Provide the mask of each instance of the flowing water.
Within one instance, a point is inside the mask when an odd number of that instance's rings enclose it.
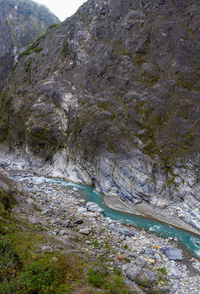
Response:
[[[124,212],[117,211],[107,207],[104,203],[104,199],[102,194],[94,191],[94,187],[72,183],[65,180],[45,178],[44,181],[47,183],[61,185],[65,187],[74,187],[78,189],[82,193],[80,193],[85,200],[97,203],[104,211],[104,216],[109,218],[120,222],[126,224],[130,224],[139,228],[141,228],[156,234],[160,236],[165,238],[172,237],[177,237],[179,240],[181,246],[194,256],[200,259],[200,237],[188,232],[171,226],[158,221],[143,217],[139,216],[132,215]],[[26,179],[31,179],[34,183],[34,177],[13,176],[14,179],[20,181]]]

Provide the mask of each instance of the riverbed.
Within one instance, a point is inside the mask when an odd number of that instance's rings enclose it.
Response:
[[[164,238],[173,237],[179,238],[178,239],[181,247],[195,257],[200,259],[200,238],[196,235],[181,229],[163,223],[153,219],[140,216],[134,215],[120,211],[115,210],[105,205],[104,196],[100,193],[95,191],[94,187],[90,186],[82,185],[70,182],[65,180],[49,178],[39,177],[34,177],[26,175],[15,175],[11,176],[17,181],[21,181],[25,179],[37,182],[44,181],[47,183],[59,185],[65,187],[73,187],[78,189],[82,197],[86,202],[89,201],[97,203],[104,211],[103,215],[108,218],[118,221],[124,224],[132,225],[158,235]]]

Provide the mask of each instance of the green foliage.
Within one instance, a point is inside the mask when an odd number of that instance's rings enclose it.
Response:
[[[29,72],[31,67],[32,61],[30,61],[26,63],[25,67],[25,71],[26,73]]]
[[[94,247],[100,247],[101,245],[96,239],[93,243]]]
[[[40,53],[41,52],[43,48],[42,47],[38,47],[33,50],[35,53]]]
[[[18,256],[14,253],[6,239],[1,235],[0,236],[0,285],[3,284],[7,284],[8,283],[14,278],[15,278],[17,273],[20,268],[21,265],[19,261]],[[0,291],[1,290],[1,286],[0,287]]]
[[[104,281],[106,275],[105,272],[96,270],[92,268],[91,267],[88,271],[88,282],[92,284],[92,285],[96,287],[100,287]]]
[[[158,268],[157,271],[162,273],[163,275],[167,275],[167,271],[165,267],[161,268]]]
[[[52,262],[51,255],[49,257],[49,254],[45,254],[44,256],[37,260],[32,263],[25,266],[19,277],[19,280],[20,288],[24,290],[28,293],[56,293],[56,290],[59,284],[61,284],[63,280],[62,277],[62,267],[59,263],[55,262]]]
[[[10,193],[8,193],[4,191],[0,191],[0,215],[5,215],[5,214],[10,212],[15,202],[15,200],[13,195],[10,191]]]
[[[106,269],[96,269],[90,268],[88,271],[88,282],[92,284],[94,286],[98,288],[104,289],[110,294],[128,294],[128,292],[125,285],[120,273],[119,272],[115,274],[109,275]]]
[[[4,215],[5,213],[5,209],[3,203],[0,202],[0,215]]]
[[[43,34],[45,35],[40,36],[35,42],[24,51],[20,54],[19,59],[24,56],[26,56],[31,55],[34,51],[35,53],[39,53],[41,52],[43,48],[40,45],[40,41],[44,39],[45,38],[47,34]]]
[[[25,222],[15,220],[11,215],[9,215],[1,221],[0,228],[0,294],[31,294],[35,293],[40,294],[61,294],[78,293],[79,289],[84,289],[84,291],[79,293],[94,293],[93,287],[97,287],[101,289],[101,293],[119,294],[124,293],[128,293],[122,279],[120,272],[117,271],[113,273],[107,271],[106,257],[101,254],[95,263],[89,260],[87,255],[84,258],[72,253],[69,254],[58,251],[54,251],[50,253],[42,253],[38,249],[50,242],[55,242],[42,232],[38,231],[38,227],[30,225]],[[96,245],[100,243],[95,242]]]
[[[52,24],[47,28],[50,29],[60,26],[58,25],[60,24],[58,24],[54,23],[56,24]]]
[[[129,293],[127,289],[126,288],[125,284],[122,277],[120,276],[122,275],[114,275],[116,276],[112,276],[112,278],[107,280],[105,285],[105,289],[109,291],[109,294],[127,294]]]

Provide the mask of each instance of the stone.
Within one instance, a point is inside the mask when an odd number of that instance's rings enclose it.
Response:
[[[65,230],[61,230],[59,233],[60,236],[62,236],[66,235],[66,231]]]
[[[125,271],[127,278],[131,280],[132,282],[136,282],[139,285],[146,288],[150,288],[152,289],[156,283],[157,279],[157,272],[153,271],[132,263],[130,263],[125,269]],[[154,293],[154,292],[147,292],[150,293]],[[158,293],[160,293],[159,291]]]
[[[62,221],[62,226],[66,228],[68,228],[70,225],[70,220],[67,219],[67,220]]]
[[[154,255],[154,251],[150,248],[145,248],[144,251],[145,254],[148,255],[153,256]]]
[[[135,236],[136,234],[132,229],[124,228],[122,228],[114,224],[110,224],[112,225],[109,225],[109,228],[114,231],[119,233],[120,235],[125,236]]]
[[[123,254],[119,254],[121,255],[117,255],[117,259],[120,261],[125,260],[126,256]]]
[[[166,247],[160,248],[160,251],[167,257],[171,260],[181,260],[183,259],[182,250],[171,246]]]
[[[80,207],[77,209],[78,213],[82,213],[80,214],[87,212],[87,208],[83,207]]]
[[[130,251],[129,251],[126,253],[128,258],[137,258],[137,254],[134,253]]]
[[[137,283],[145,287],[150,288],[153,286],[156,281],[156,273],[152,271],[151,271],[148,269],[144,269],[142,272],[141,271],[137,277]]]
[[[181,271],[175,267],[171,268],[168,270],[168,275],[173,278],[178,279],[180,279],[183,275]]]
[[[71,189],[76,192],[78,191],[78,188],[74,187]]]
[[[84,219],[80,218],[79,218],[73,222],[75,223],[73,224],[78,224],[78,225],[83,223],[84,221]]]
[[[148,258],[147,262],[151,264],[155,264],[156,262],[156,260],[151,258]]]
[[[41,214],[45,215],[49,215],[48,216],[52,214],[52,210],[50,209],[45,209],[45,210],[41,212]]]
[[[80,229],[79,232],[80,233],[85,235],[89,235],[91,232],[91,228],[82,228],[84,229]]]
[[[91,212],[97,212],[102,213],[105,211],[99,207],[96,203],[92,202],[87,202],[86,205],[87,210]]]
[[[43,246],[42,248],[42,252],[52,252],[53,250],[51,246]]]
[[[132,263],[130,263],[126,269],[125,271],[126,273],[127,278],[131,280],[133,282],[135,282],[137,277],[142,272],[142,268],[141,267],[136,265]]]
[[[136,265],[142,267],[144,267],[146,264],[146,260],[141,257],[138,257],[135,261]]]

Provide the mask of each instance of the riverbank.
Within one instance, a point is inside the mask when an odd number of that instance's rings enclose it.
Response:
[[[22,215],[29,222],[40,227],[51,236],[63,242],[69,242],[70,235],[75,234],[77,239],[82,238],[81,248],[77,248],[78,253],[81,250],[95,256],[104,256],[107,268],[110,272],[116,268],[121,271],[127,284],[137,289],[138,293],[145,293],[150,288],[145,288],[149,282],[155,288],[156,279],[160,279],[159,288],[165,289],[165,293],[191,293],[198,294],[200,281],[200,262],[196,259],[183,254],[183,259],[177,260],[169,259],[163,249],[170,247],[176,249],[178,246],[177,239],[171,238],[165,239],[140,229],[130,226],[125,226],[108,218],[104,218],[101,213],[89,211],[86,207],[81,195],[77,188],[71,187],[64,187],[54,183],[46,183],[44,177],[34,177],[31,173],[21,181],[25,189],[30,195],[36,209],[32,215]],[[50,242],[47,247],[48,250],[53,250],[53,246]],[[148,283],[142,284],[145,275]]]
[[[104,199],[105,204],[110,208],[118,211],[122,211],[133,215],[137,215],[157,220],[171,226],[182,229],[195,234],[196,235],[200,237],[200,232],[187,223],[175,214],[176,210],[178,209],[180,213],[181,208],[176,205],[172,205],[163,209],[163,208],[156,207],[144,202],[136,204],[132,204],[131,202],[123,201],[119,198],[110,196],[105,196]]]
[[[181,201],[177,199],[166,206],[162,208],[154,205],[150,205],[144,201],[135,205],[128,201],[123,201],[118,197],[113,197],[108,194],[106,194],[105,200],[108,207],[135,215],[140,215],[148,218],[155,219],[162,222],[187,231],[200,236],[200,216],[198,213],[198,206],[195,208],[191,208],[186,201]],[[57,164],[50,165],[38,159],[30,157],[25,154],[10,153],[1,145],[2,149],[0,152],[1,163],[9,172],[28,170],[39,176],[54,177],[71,181],[75,183],[78,183],[86,185],[92,185],[91,177],[81,167],[74,164],[67,164],[65,156],[59,159]]]

